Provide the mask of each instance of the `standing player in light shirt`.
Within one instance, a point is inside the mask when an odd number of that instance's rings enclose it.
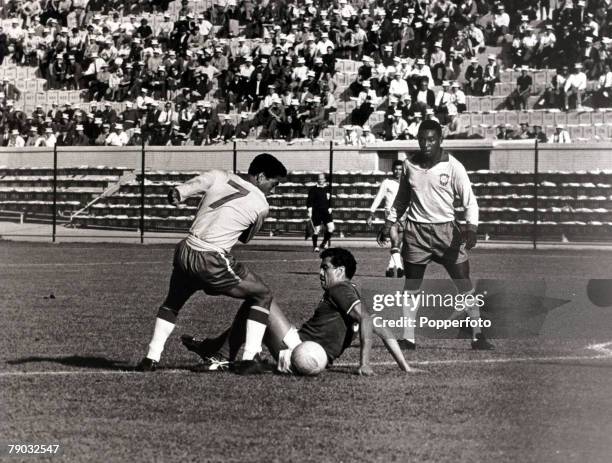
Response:
[[[224,295],[244,300],[242,307],[248,307],[245,348],[241,363],[236,365],[235,371],[241,374],[260,373],[259,354],[268,319],[272,297],[269,289],[259,277],[238,261],[229,253],[238,240],[246,244],[261,227],[269,210],[269,205],[266,198],[287,174],[285,166],[270,154],[264,153],[255,157],[249,167],[248,176],[244,179],[233,173],[217,170],[208,171],[171,190],[168,195],[169,202],[175,206],[189,197],[203,195],[188,236],[177,245],[175,252],[170,286],[165,300],[158,311],[153,335],[146,356],[136,368],[142,371],[155,371],[166,343],[174,328],[179,311],[195,291],[202,290],[210,295]]]
[[[377,210],[384,200],[385,219],[387,219],[399,188],[399,183],[403,170],[403,162],[398,160],[393,162],[392,169],[393,177],[383,180],[375,197],[370,209],[370,215],[367,220],[368,227],[371,227]],[[392,228],[390,232],[391,246],[390,252],[391,256],[385,273],[386,277],[394,277],[396,274],[398,278],[404,277],[403,264],[400,254],[403,230],[403,225],[399,220]]]
[[[418,134],[420,153],[404,162],[404,173],[401,179],[398,193],[382,232],[383,237],[387,239],[394,224],[406,213],[402,254],[404,261],[405,284],[404,291],[415,294],[419,292],[427,265],[433,261],[443,265],[459,291],[465,295],[474,294],[474,287],[470,279],[470,269],[467,251],[476,246],[479,213],[477,203],[466,171],[462,164],[440,147],[443,139],[441,125],[431,119],[421,123]],[[475,350],[488,350],[494,347],[487,341],[479,327],[474,327],[471,347]],[[461,229],[456,221],[454,203],[456,196],[466,211],[466,223]],[[479,307],[474,303],[466,306],[465,311],[471,320],[480,320]],[[418,307],[409,304],[403,307],[403,316],[415,321]],[[415,343],[414,328],[405,327],[403,338]]]

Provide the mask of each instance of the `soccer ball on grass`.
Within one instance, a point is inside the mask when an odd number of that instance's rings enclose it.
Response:
[[[293,351],[291,357],[291,364],[295,373],[300,375],[309,376],[315,376],[322,372],[327,367],[327,354],[321,345],[312,341],[305,341],[298,345]]]

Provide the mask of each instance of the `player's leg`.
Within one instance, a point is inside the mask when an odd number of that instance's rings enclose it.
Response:
[[[443,263],[446,270],[456,286],[459,293],[464,295],[464,300],[465,312],[471,320],[480,320],[481,316],[479,307],[474,296],[475,290],[472,282],[470,278],[470,270],[469,259],[458,263]],[[488,350],[493,349],[493,345],[486,340],[480,327],[477,325],[472,327],[472,348],[476,350]]]
[[[244,299],[249,305],[249,309],[246,324],[246,330],[245,345],[242,360],[253,360],[261,350],[262,341],[268,321],[272,299],[272,295],[269,289],[257,275],[252,272],[248,271],[237,285],[218,292],[221,294],[240,299]]]
[[[156,365],[160,360],[165,344],[165,343],[173,331],[179,311],[196,290],[189,282],[188,276],[178,267],[175,265],[170,281],[168,293],[163,303],[159,308],[152,337],[148,349],[146,357],[139,366],[140,369],[147,370],[154,370]]]
[[[419,306],[410,295],[419,293],[420,292],[423,279],[427,266],[426,264],[415,264],[404,260],[404,273],[405,277],[404,292],[408,294],[407,302],[402,307],[402,315],[407,322],[404,326],[401,338],[397,341],[402,349],[414,349],[416,345],[415,332],[415,323]]]
[[[403,234],[400,230],[400,225],[397,223],[393,225],[390,231],[391,248],[390,253],[390,258],[386,272],[386,277],[392,277],[396,274],[399,278],[404,276],[403,265],[402,259],[400,254],[401,250],[401,245]]]
[[[335,230],[335,225],[331,217],[329,217],[329,221],[326,221],[325,226],[325,227],[324,237],[320,247],[324,249],[330,246],[330,242],[332,235]]]
[[[318,246],[318,238],[321,228],[321,223],[315,223],[313,218],[313,233],[311,238],[312,238],[313,251],[317,252],[320,250]]]

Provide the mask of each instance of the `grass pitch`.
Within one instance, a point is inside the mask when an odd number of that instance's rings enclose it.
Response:
[[[612,395],[612,308],[594,306],[564,282],[580,277],[609,278],[612,273],[612,254],[597,252],[474,251],[471,270],[475,278],[548,279],[561,295],[576,302],[558,307],[545,322],[541,338],[497,339],[495,352],[472,352],[466,339],[419,339],[417,351],[405,353],[408,361],[427,372],[408,376],[396,370],[381,343],[376,340],[373,355],[376,377],[364,378],[353,375],[359,349],[349,348],[335,367],[316,378],[267,376],[242,378],[229,373],[196,374],[187,370],[199,360],[180,346],[179,336],[184,333],[215,334],[228,325],[238,305],[234,300],[197,295],[185,306],[162,359],[162,370],[149,375],[126,371],[145,354],[157,308],[164,298],[171,270],[172,246],[22,244],[0,242],[0,288],[3,293],[0,380],[3,402],[0,413],[1,459],[7,456],[6,444],[60,444],[60,455],[46,458],[57,461],[150,461],[349,462],[363,461],[476,462],[609,462],[612,454]],[[321,294],[317,274],[319,261],[307,248],[237,247],[235,255],[265,279],[292,321],[299,324],[310,315]],[[384,250],[354,250],[359,264],[355,282],[375,284],[382,276],[388,255]],[[444,277],[442,269],[432,265],[429,276]]]

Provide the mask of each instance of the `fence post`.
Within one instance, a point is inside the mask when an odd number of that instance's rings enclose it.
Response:
[[[143,136],[141,147],[141,168],[140,191],[140,198],[141,202],[140,206],[140,243],[144,244],[145,213],[145,140]]]
[[[52,207],[53,211],[52,220],[52,242],[55,243],[56,241],[57,211],[57,172],[58,168],[57,147],[56,143],[53,148],[53,203]]]
[[[333,207],[333,164],[334,157],[333,140],[330,140],[330,144],[329,151],[330,149],[329,164],[329,179],[330,199],[330,208]]]
[[[236,174],[237,172],[237,144],[235,140],[233,142],[233,173]]]
[[[538,139],[535,139],[534,164],[534,189],[533,193],[534,199],[533,227],[532,231],[533,249],[536,250],[537,248],[538,232],[538,220],[539,186],[539,152]]]

